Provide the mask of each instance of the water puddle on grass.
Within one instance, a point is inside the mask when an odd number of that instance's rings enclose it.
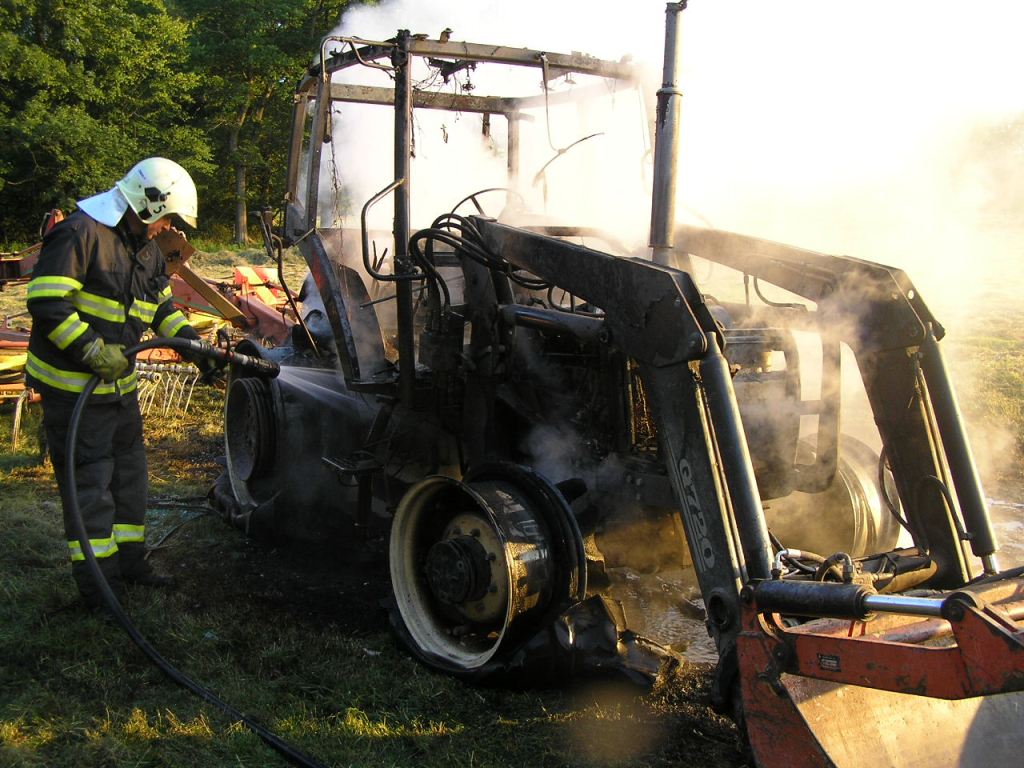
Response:
[[[691,568],[664,568],[652,573],[643,573],[626,567],[608,568],[612,595],[622,603],[629,628],[652,641],[668,647],[684,656],[690,662],[717,662],[717,652],[704,624],[704,605]]]

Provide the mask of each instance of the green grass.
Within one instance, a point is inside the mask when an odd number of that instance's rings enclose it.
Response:
[[[957,387],[957,395],[979,466],[985,488],[992,493],[1001,494],[1024,488],[1024,474],[1021,469],[1024,456],[1024,311],[1017,302],[992,300],[968,321],[950,329],[942,345],[946,362]]]

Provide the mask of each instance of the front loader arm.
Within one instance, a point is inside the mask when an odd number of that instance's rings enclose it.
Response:
[[[739,624],[741,587],[750,578],[768,578],[770,568],[769,539],[727,364],[721,352],[720,331],[688,274],[643,260],[616,257],[567,242],[482,219],[474,220],[489,248],[518,269],[524,269],[603,310],[610,340],[638,363],[657,428],[664,462],[676,499],[720,656],[731,650]]]
[[[938,571],[930,585],[944,588],[960,586],[972,577],[963,541],[970,540],[973,553],[985,563],[986,571],[994,572],[997,546],[977,472],[938,344],[944,333],[904,271],[849,257],[829,255],[724,231],[682,226],[677,231],[678,249],[768,281],[817,304],[817,325],[848,345],[856,357],[899,494],[908,510],[908,522],[916,545],[936,562]]]

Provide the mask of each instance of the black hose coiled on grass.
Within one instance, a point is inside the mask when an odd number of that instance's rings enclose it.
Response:
[[[222,700],[213,693],[178,670],[163,657],[136,628],[118,601],[100,569],[88,539],[76,493],[75,450],[79,423],[87,401],[101,380],[95,376],[90,379],[77,401],[70,420],[67,437],[67,461],[66,474],[69,491],[68,496],[69,516],[90,573],[111,614],[138,647],[172,680],[191,691],[229,716],[243,723],[265,743],[290,763],[305,768],[325,768],[322,764],[305,755],[251,718]],[[138,344],[124,351],[126,356],[148,349],[159,347],[171,348],[189,357],[204,356],[214,358],[223,364],[234,363],[260,374],[275,377],[279,369],[275,363],[263,359],[237,353],[227,347],[214,347],[204,342],[185,339],[158,338]]]

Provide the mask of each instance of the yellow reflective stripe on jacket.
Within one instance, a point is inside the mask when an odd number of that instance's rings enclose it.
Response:
[[[117,542],[113,536],[102,539],[88,539],[89,545],[97,559],[105,558],[115,554],[118,550]],[[81,543],[77,540],[69,540],[68,545],[70,553],[70,557],[72,561],[81,561],[85,560],[85,556],[82,550]]]
[[[42,361],[33,352],[29,351],[26,366],[26,372],[37,380],[54,388],[69,392],[79,393],[83,391],[93,375],[89,373],[78,371],[68,371],[57,368]],[[134,370],[115,382],[100,382],[93,391],[97,394],[126,394],[137,388],[137,374]]]
[[[114,524],[113,529],[114,538],[119,543],[129,543],[144,542],[145,538],[145,525]]]
[[[121,323],[125,322],[125,315],[124,306],[117,301],[88,292],[80,290],[72,296],[72,304],[81,312],[113,322]]]
[[[155,317],[159,304],[145,301],[140,299],[135,299],[129,310],[129,316],[138,318],[147,326],[151,324]]]
[[[42,298],[62,298],[81,289],[84,284],[70,277],[50,275],[42,275],[30,281],[27,287],[27,293],[26,300]]]
[[[169,284],[160,291],[158,298],[158,302],[162,304],[166,301],[172,298],[172,289]]]
[[[179,310],[175,310],[166,317],[159,325],[157,329],[157,334],[164,337],[174,337],[182,328],[188,324],[187,320]]]
[[[52,331],[46,336],[58,349],[65,350],[72,342],[89,329],[88,324],[81,320],[77,312],[73,312]]]

